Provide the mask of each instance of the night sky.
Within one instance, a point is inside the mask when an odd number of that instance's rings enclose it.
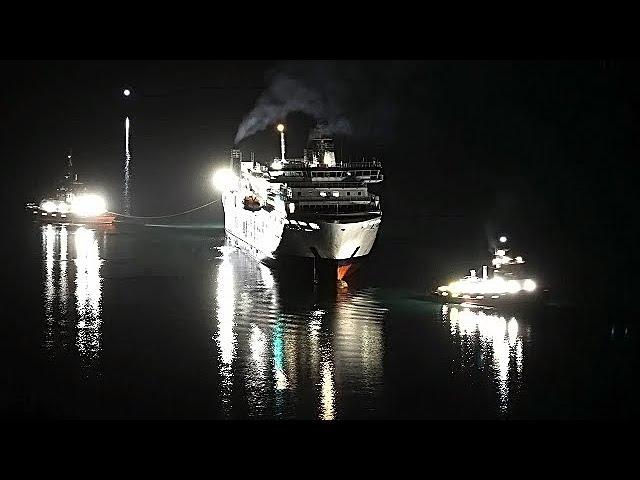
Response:
[[[612,281],[630,273],[635,255],[631,244],[636,197],[632,174],[637,142],[638,76],[635,62],[593,60],[574,61],[395,61],[339,62],[251,61],[47,61],[3,62],[10,76],[3,76],[0,100],[3,115],[2,142],[7,204],[20,213],[24,202],[39,201],[63,167],[69,147],[81,179],[102,185],[113,209],[120,209],[119,197],[122,186],[125,114],[131,117],[133,214],[146,215],[174,213],[208,201],[215,196],[209,178],[215,167],[226,163],[238,126],[276,75],[284,73],[323,95],[350,122],[353,134],[336,139],[344,157],[375,156],[384,161],[386,177],[382,193],[385,236],[380,241],[406,236],[424,240],[424,249],[486,249],[488,238],[505,232],[557,283],[570,284],[574,290],[594,289],[596,293],[613,292]],[[286,116],[289,156],[300,156],[313,119],[301,112]],[[278,137],[269,129],[239,143],[246,156],[253,150],[259,160],[278,155]],[[222,222],[220,207],[207,213]],[[134,94],[125,100],[122,89],[130,88]],[[211,220],[204,213],[192,221]]]

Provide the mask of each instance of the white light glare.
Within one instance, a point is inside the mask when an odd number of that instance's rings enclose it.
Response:
[[[510,280],[507,282],[507,286],[508,292],[513,294],[518,293],[521,289],[520,283],[516,280]]]
[[[463,295],[476,295],[507,294],[516,294],[523,289],[531,293],[535,288],[535,282],[529,279],[524,281],[522,285],[516,280],[506,280],[501,277],[496,276],[491,279],[481,279],[477,277],[467,278],[455,281],[445,286],[437,287],[440,294],[444,296],[446,293],[450,293],[454,296]]]
[[[131,93],[129,89],[124,89],[123,93],[124,95],[124,96],[128,97]]]
[[[62,201],[45,200],[41,205],[42,209],[49,213],[57,212],[62,213],[69,213],[69,206],[66,202]]]
[[[71,208],[72,212],[80,216],[95,216],[104,213],[107,209],[105,200],[101,196],[94,194],[84,194],[75,197],[72,201]]]
[[[55,203],[51,201],[46,201],[42,203],[41,208],[47,212],[51,213],[52,212],[57,211],[57,209]]]
[[[499,239],[501,243],[505,243],[507,241],[507,237],[505,236],[501,236]]]
[[[213,176],[212,181],[215,188],[220,191],[230,190],[237,185],[238,179],[236,175],[229,169],[225,169],[217,170]]]

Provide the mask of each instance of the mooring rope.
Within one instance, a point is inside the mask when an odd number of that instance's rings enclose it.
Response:
[[[188,210],[183,212],[172,214],[160,216],[135,216],[123,214],[115,212],[106,212],[114,215],[126,218],[139,219],[158,219],[174,217],[184,215],[211,205],[221,200],[220,199],[216,199],[210,202]]]

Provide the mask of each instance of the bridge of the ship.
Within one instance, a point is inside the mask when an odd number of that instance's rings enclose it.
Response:
[[[269,172],[271,176],[282,181],[283,176],[288,182],[292,178],[305,178],[314,181],[341,181],[345,179],[363,181],[367,183],[377,183],[383,180],[382,166],[380,162],[361,162],[339,163],[330,166],[323,164],[312,165],[305,161],[293,160],[283,164],[280,164],[278,168],[270,168]]]

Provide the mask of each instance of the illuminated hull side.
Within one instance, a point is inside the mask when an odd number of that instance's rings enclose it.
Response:
[[[270,211],[263,209],[253,211],[244,208],[242,202],[242,196],[234,192],[229,192],[224,194],[222,198],[225,224],[225,231],[233,237],[241,242],[240,246],[261,262],[275,259],[275,252],[281,242],[286,218],[285,214],[277,209]]]
[[[39,208],[28,208],[28,210],[35,221],[50,223],[69,224],[84,224],[93,225],[91,224],[108,225],[113,224],[116,220],[116,216],[112,214],[106,214],[95,216],[84,217],[71,213],[47,212]]]
[[[286,216],[285,212],[276,208],[269,212],[263,209],[255,211],[245,209],[241,202],[242,195],[228,193],[223,196],[223,204],[225,219],[225,230],[235,240],[235,244],[247,251],[258,260],[270,266],[286,266],[287,260],[292,258],[305,259],[309,262],[315,259],[320,272],[340,281],[354,271],[353,266],[361,259],[369,254],[375,242],[381,221],[381,215],[371,215],[358,218],[322,219],[312,216]]]

